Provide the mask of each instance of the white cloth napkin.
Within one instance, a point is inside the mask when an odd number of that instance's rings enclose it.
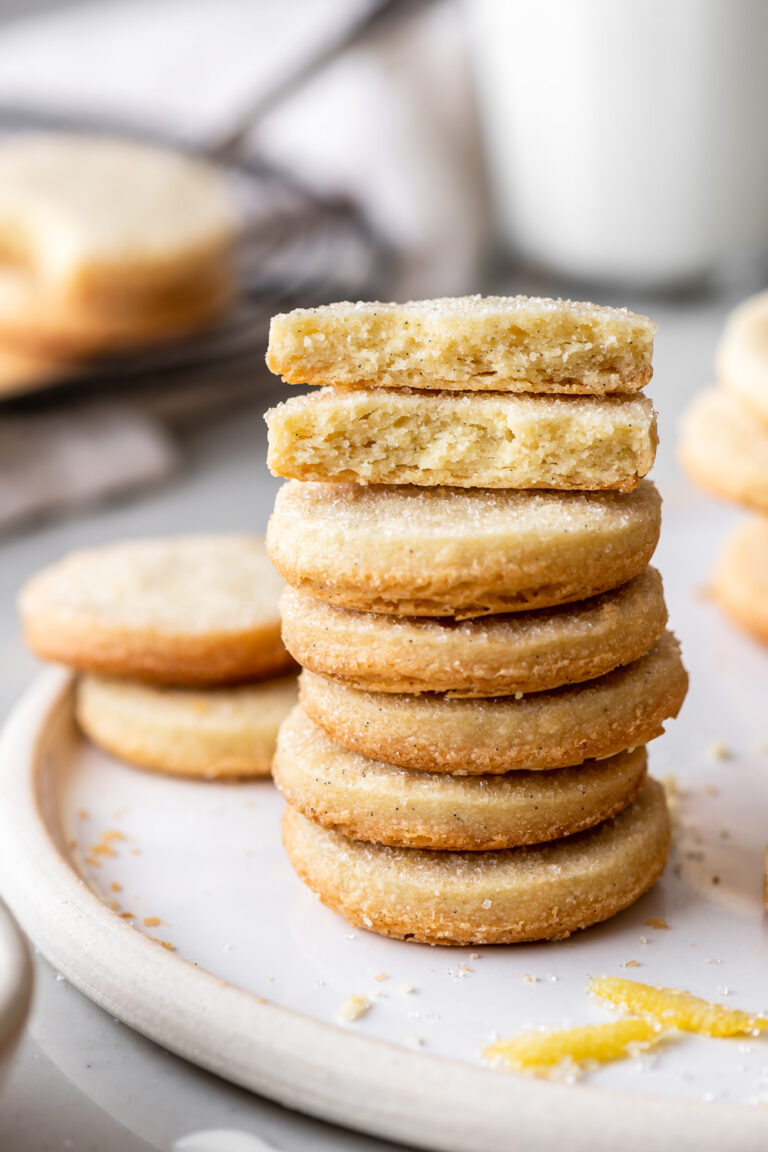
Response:
[[[0,530],[79,507],[161,481],[173,473],[178,463],[178,452],[173,440],[160,423],[129,407],[99,402],[69,407],[64,411],[0,417]]]

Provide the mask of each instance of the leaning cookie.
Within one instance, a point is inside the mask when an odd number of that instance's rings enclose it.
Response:
[[[443,692],[458,696],[497,696],[540,691],[592,679],[640,657],[651,648],[667,626],[667,613],[660,574],[650,567],[628,583],[603,595],[569,605],[525,613],[487,616],[461,621],[364,613],[332,606],[290,587],[281,596],[282,638],[288,649],[301,666],[364,690],[400,693]]]
[[[484,853],[435,852],[421,849],[395,848],[354,840],[314,823],[288,805],[283,818],[283,841],[294,870],[322,901],[353,924],[389,936],[432,944],[493,944],[564,938],[577,930],[600,922],[629,906],[654,884],[664,869],[669,845],[669,820],[662,786],[649,778],[634,801],[616,817],[580,834],[549,844]]]
[[[661,502],[653,483],[645,480],[633,493],[564,493],[503,490],[399,487],[288,482],[280,489],[266,535],[271,560],[289,584],[328,603],[359,610],[414,616],[449,616],[466,617],[551,606],[593,596],[625,583],[644,569],[655,548],[660,530]]]
[[[76,716],[81,728],[95,743],[121,759],[141,767],[181,775],[208,778],[269,776],[279,726],[296,701],[297,689],[295,676],[226,688],[219,687],[205,690],[176,689],[88,675],[79,680],[76,693]]]
[[[644,747],[602,760],[544,773],[523,771],[496,776],[449,776],[401,768],[351,753],[330,739],[298,706],[281,727],[273,770],[276,784],[290,804],[312,820],[353,838],[398,847],[419,847],[444,850],[495,850],[557,839],[588,828],[620,812],[634,797],[646,777],[646,756]]]
[[[634,490],[653,465],[657,443],[656,417],[650,400],[637,396],[587,397],[548,397],[493,393],[433,393],[362,388],[327,388],[287,400],[265,414],[269,430],[268,466],[274,475],[301,480],[432,486],[575,490]]]
[[[676,716],[687,692],[687,677],[675,638],[667,632],[648,654],[633,663],[589,682],[525,696],[461,699],[439,695],[399,695],[361,691],[304,670],[300,678],[300,698],[306,713],[333,739],[353,752],[404,767],[459,774],[501,773],[521,769],[541,770],[578,764],[588,758],[609,756],[645,743],[662,733],[664,720]]]
[[[684,417],[679,451],[681,463],[694,481],[720,496],[768,513],[768,428],[738,396],[720,389],[709,389],[695,400]]]
[[[591,394],[635,391],[651,380],[653,339],[657,326],[645,316],[589,303],[521,296],[485,298],[478,295],[401,303],[343,302],[272,316],[267,361],[270,370],[292,383],[329,384],[365,384],[372,387],[409,387],[422,389]]]
[[[73,553],[33,577],[21,591],[20,606],[27,643],[38,656],[80,670],[162,684],[201,685],[248,680],[280,673],[294,665],[281,642],[278,603],[282,585],[258,536],[232,535],[188,536],[128,541]]]
[[[715,576],[714,584],[715,594],[718,600],[732,619],[764,644],[768,644],[768,520],[755,517],[739,527],[727,544]]]

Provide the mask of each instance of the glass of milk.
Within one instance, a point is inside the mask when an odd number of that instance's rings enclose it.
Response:
[[[568,277],[616,282],[641,287],[672,287],[707,275],[725,256],[754,250],[768,244],[768,0],[465,0],[471,51],[500,236],[507,248]]]

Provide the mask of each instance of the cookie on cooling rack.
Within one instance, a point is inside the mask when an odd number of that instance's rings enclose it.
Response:
[[[231,290],[230,252],[236,229],[235,209],[227,184],[211,166],[176,152],[132,140],[67,133],[33,132],[9,135],[0,144],[0,227],[6,240],[0,278],[0,336],[6,344],[68,356],[133,346],[173,337],[197,329],[220,311]]]

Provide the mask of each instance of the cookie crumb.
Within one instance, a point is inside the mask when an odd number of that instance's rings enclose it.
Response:
[[[348,1022],[354,1022],[358,1020],[367,1013],[370,1007],[370,1003],[366,997],[356,994],[351,994],[341,1006],[339,1010],[339,1016],[344,1020]]]
[[[669,930],[669,925],[665,919],[660,917],[647,917],[644,922],[647,925],[657,930]]]
[[[376,975],[373,979],[377,982],[381,982],[388,979],[390,975],[386,971],[382,971]]]
[[[725,761],[731,759],[733,754],[727,745],[721,740],[712,740],[708,747],[708,755],[711,760],[717,762]]]
[[[153,927],[161,925],[162,922],[160,917],[154,916],[149,916],[143,918],[142,922],[144,926],[149,927]]]

